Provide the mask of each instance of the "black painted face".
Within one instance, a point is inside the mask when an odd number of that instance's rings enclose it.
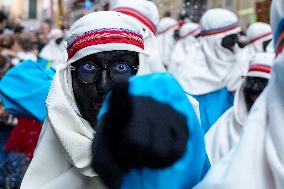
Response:
[[[247,77],[245,81],[244,90],[244,94],[245,102],[248,110],[249,112],[254,103],[265,88],[267,85],[269,80],[264,78],[254,77]]]
[[[129,51],[106,51],[90,55],[72,64],[73,67],[72,72],[72,82],[74,94],[77,103],[81,113],[84,118],[95,128],[96,122],[96,117],[100,109],[104,99],[107,94],[112,88],[113,84],[122,80],[126,80],[137,73],[138,69],[139,62],[138,53]]]
[[[270,43],[272,40],[273,39],[266,41],[263,42],[263,51],[266,52],[267,52],[267,48]]]
[[[223,47],[229,50],[234,53],[234,48],[236,44],[238,41],[238,36],[237,34],[234,34],[227,36],[222,39],[222,44],[221,42],[222,47]]]

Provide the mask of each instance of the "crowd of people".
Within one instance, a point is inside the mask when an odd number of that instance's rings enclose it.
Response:
[[[271,24],[257,22],[244,29],[240,27],[237,15],[226,9],[211,9],[205,12],[199,23],[194,23],[184,15],[177,20],[168,15],[160,19],[157,7],[153,2],[145,0],[117,0],[108,11],[99,11],[88,14],[79,19],[68,29],[57,28],[51,19],[45,20],[39,28],[32,29],[17,23],[12,24],[4,13],[0,13],[0,189],[57,189],[61,188],[78,189],[182,189],[186,188],[207,189],[238,189],[242,188],[255,189],[281,189],[284,184],[282,149],[284,145],[282,137],[283,105],[283,56],[284,0],[274,0],[271,9]]]

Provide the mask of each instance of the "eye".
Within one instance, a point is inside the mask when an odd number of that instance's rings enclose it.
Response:
[[[116,73],[125,74],[131,74],[133,70],[132,69],[132,68],[129,64],[125,63],[114,63],[111,67],[111,71]]]
[[[79,67],[79,71],[85,73],[91,73],[95,71],[97,67],[94,65],[89,63],[85,63],[87,64],[84,64]]]

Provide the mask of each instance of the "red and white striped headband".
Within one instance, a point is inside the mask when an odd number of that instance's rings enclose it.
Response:
[[[189,32],[185,35],[180,38],[185,38],[189,36],[195,36],[201,33],[201,29],[199,28],[198,28],[194,29],[194,30]]]
[[[128,15],[133,17],[137,19],[145,25],[155,34],[156,34],[157,30],[157,29],[154,23],[148,18],[144,15],[142,14],[138,11],[134,9],[127,7],[118,7],[114,9],[113,10],[113,11],[120,12]]]
[[[218,28],[211,29],[207,30],[203,30],[201,33],[202,36],[206,36],[213,35],[221,33],[224,33],[237,28],[239,27],[239,22],[235,22],[237,23],[230,24],[230,25]]]
[[[80,50],[90,46],[100,45],[113,43],[128,44],[133,45],[143,50],[144,50],[144,40],[142,35],[130,30],[125,29],[111,28],[103,28],[105,29],[101,29],[89,31],[77,37],[70,43],[69,44],[67,48],[68,56],[68,60],[69,60]]]
[[[255,64],[253,64],[249,67],[249,71],[248,74],[248,76],[250,72],[258,72],[267,74],[271,74],[272,69],[271,66],[267,65],[254,63]]]
[[[271,40],[273,37],[273,33],[272,32],[268,32],[268,33],[262,35],[251,40],[250,41],[249,43],[253,43],[257,41],[266,37],[271,36]]]

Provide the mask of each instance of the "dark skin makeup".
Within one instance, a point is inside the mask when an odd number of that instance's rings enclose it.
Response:
[[[72,84],[75,98],[81,114],[91,125],[94,129],[96,125],[97,115],[102,105],[103,101],[108,93],[112,88],[115,83],[122,80],[126,80],[137,73],[138,69],[139,61],[138,53],[130,51],[103,51],[105,52],[96,53],[83,58],[73,63],[72,66],[75,68],[72,71]]]

